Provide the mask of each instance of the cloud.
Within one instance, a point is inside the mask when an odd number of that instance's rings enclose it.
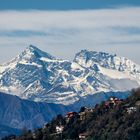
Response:
[[[88,10],[66,11],[45,11],[41,10],[11,11],[0,11],[0,56],[6,56],[1,58],[1,62],[6,61],[22,50],[30,44],[33,44],[38,46],[42,49],[59,57],[62,58],[72,59],[73,55],[78,51],[82,49],[87,49],[101,51],[107,51],[111,53],[116,53],[130,58],[137,62],[140,60],[138,52],[140,45],[140,7],[130,7],[128,8],[108,9]],[[13,47],[13,49],[9,53],[8,49]]]

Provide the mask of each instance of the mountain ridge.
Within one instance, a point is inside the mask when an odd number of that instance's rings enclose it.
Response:
[[[1,102],[0,111],[0,137],[5,136],[11,134],[20,134],[22,130],[26,128],[31,130],[42,127],[45,124],[49,122],[55,117],[60,114],[65,115],[67,112],[76,111],[80,110],[81,106],[84,106],[91,107],[102,102],[103,101],[107,100],[111,97],[119,97],[120,99],[124,99],[128,97],[131,93],[127,92],[117,92],[107,93],[101,92],[103,93],[97,93],[93,95],[86,96],[86,98],[85,99],[81,98],[81,100],[76,102],[73,104],[65,106],[66,105],[41,102],[36,102],[24,99],[22,99],[17,96],[4,93],[0,92],[0,104]]]
[[[140,89],[135,89],[131,91],[131,95],[128,98],[124,99],[117,98],[112,96],[112,97],[105,100],[101,102],[95,106],[91,106],[90,108],[86,106],[81,107],[80,109],[75,112],[69,112],[64,116],[59,114],[51,121],[41,128],[26,132],[20,136],[15,136],[15,139],[21,139],[26,140],[28,137],[28,139],[43,140],[53,140],[72,139],[76,140],[80,139],[89,140],[87,139],[100,140],[106,140],[104,139],[113,140],[111,139],[116,140],[124,139],[128,140],[132,139],[135,140],[139,140],[140,138],[140,132],[139,134],[140,126],[140,119],[139,121],[140,113]],[[5,137],[3,140],[7,140]]]
[[[99,52],[84,50],[76,54],[74,59],[72,62],[67,60],[58,59],[32,45],[31,45],[23,51],[20,55],[11,61],[6,65],[0,66],[0,90],[7,93],[11,93],[23,98],[35,101],[39,101],[51,103],[63,104],[68,105],[73,103],[88,95],[92,95],[92,94],[104,91],[105,92],[114,91],[126,91],[139,86],[140,84],[140,66],[136,64],[130,60],[123,57],[119,57],[116,55],[112,55],[108,53]]]

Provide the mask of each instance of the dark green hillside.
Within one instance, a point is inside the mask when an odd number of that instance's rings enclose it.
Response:
[[[60,115],[59,115],[48,124],[47,124],[42,128],[32,131],[34,132],[29,131],[25,133],[21,136],[15,139],[18,140],[52,140],[71,139],[76,140],[80,139],[95,140],[139,140],[140,138],[140,89],[137,89],[132,91],[132,95],[125,100],[120,100],[116,98],[112,98],[106,102],[102,102],[100,105],[96,105],[95,108],[91,108],[91,109],[84,107],[81,108],[80,112],[76,113],[77,112],[70,112],[64,117]],[[4,139],[2,140],[9,140],[8,137]]]

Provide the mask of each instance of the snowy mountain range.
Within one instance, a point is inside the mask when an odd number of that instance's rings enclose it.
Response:
[[[35,101],[51,103],[59,104],[68,105],[72,104],[84,98],[88,95],[92,95],[96,93],[103,92],[110,92],[125,91],[129,90],[133,88],[139,87],[140,83],[140,66],[137,64],[126,58],[115,55],[108,54],[108,53],[83,50],[76,54],[73,61],[58,59],[45,52],[42,51],[36,47],[31,45],[27,48],[19,55],[9,62],[0,66],[0,90],[10,94],[16,95],[21,98],[30,100]]]
[[[0,92],[0,104],[1,102],[0,111],[0,137],[11,133],[19,133],[21,129],[25,127],[31,129],[42,126],[44,123],[49,121],[58,114],[64,114],[69,111],[78,111],[81,106],[93,106],[96,104],[108,99],[109,97],[114,96],[121,98],[125,98],[129,96],[130,92],[128,91],[134,88],[139,87],[140,83],[140,66],[136,64],[130,60],[126,58],[113,55],[107,53],[83,50],[76,54],[73,61],[58,59],[43,51],[32,45],[27,48],[19,55],[9,62],[0,66]]]

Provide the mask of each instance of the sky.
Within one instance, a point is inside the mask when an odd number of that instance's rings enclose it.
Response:
[[[73,60],[75,53],[79,52],[80,50],[85,49],[96,51],[102,51],[111,53],[126,57],[140,64],[140,54],[139,56],[140,48],[140,0],[25,0],[21,1],[17,0],[0,0],[0,64],[7,62],[13,58],[21,52],[27,47],[31,44],[36,46],[41,49],[59,58]]]

